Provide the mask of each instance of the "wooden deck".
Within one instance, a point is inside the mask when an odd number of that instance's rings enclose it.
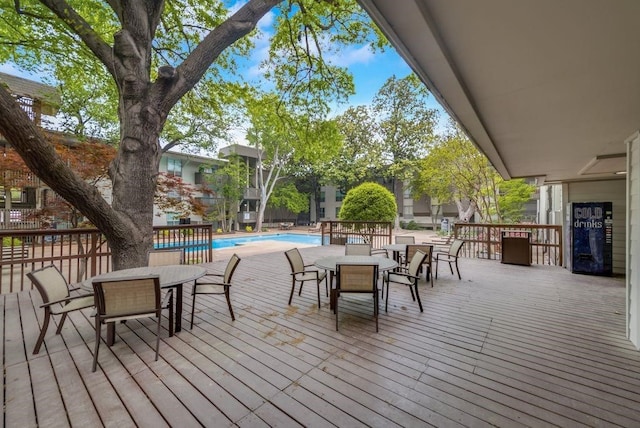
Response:
[[[66,323],[61,336],[55,336],[52,325],[39,356],[30,355],[42,317],[36,292],[0,296],[2,305],[0,352],[3,358],[4,386],[0,391],[4,407],[2,427],[93,426],[208,427],[315,426],[441,427],[640,426],[640,354],[625,337],[625,292],[623,280],[576,275],[556,267],[504,265],[494,261],[467,259],[461,261],[462,282],[443,268],[433,289],[422,283],[421,296],[425,311],[421,314],[406,288],[391,289],[389,314],[380,313],[380,333],[375,333],[370,297],[346,295],[340,299],[340,332],[335,332],[335,319],[323,295],[323,308],[317,309],[315,289],[307,283],[301,297],[295,295],[292,307],[287,305],[290,284],[288,264],[282,252],[244,257],[237,270],[231,294],[237,321],[231,322],[223,296],[203,297],[196,306],[196,325],[189,331],[190,288],[186,286],[184,330],[170,338],[164,331],[159,360],[154,361],[152,320],[117,325],[118,342],[111,348],[101,346],[98,371],[91,373],[94,332],[89,311],[76,313]],[[341,246],[301,248],[305,261],[344,251]],[[221,271],[226,258],[208,265]]]

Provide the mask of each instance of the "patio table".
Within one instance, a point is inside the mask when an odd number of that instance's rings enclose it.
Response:
[[[387,271],[395,268],[399,265],[396,261],[385,257],[373,256],[340,255],[338,256],[330,256],[321,258],[315,261],[314,264],[317,268],[330,271],[330,280],[332,291],[332,297],[333,297],[333,277],[337,269],[337,264],[348,264],[377,265],[380,272]],[[330,297],[330,309],[333,309],[333,298]]]
[[[178,265],[168,265],[164,266],[140,267],[109,272],[95,276],[83,281],[82,287],[86,289],[93,290],[92,282],[95,280],[106,280],[123,279],[140,276],[151,275],[159,275],[161,289],[175,288],[176,297],[175,308],[175,332],[181,331],[181,324],[183,304],[183,284],[198,279],[206,274],[206,269],[200,266]],[[107,330],[107,343],[110,347],[115,341],[115,324],[109,323]]]

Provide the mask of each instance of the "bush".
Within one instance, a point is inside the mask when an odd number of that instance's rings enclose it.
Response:
[[[397,207],[393,194],[384,187],[376,183],[364,183],[350,190],[349,190],[343,201],[339,214],[339,219],[345,221],[373,221],[392,222],[396,219]]]
[[[403,229],[410,230],[420,230],[420,227],[414,220],[410,220],[403,228]]]
[[[18,246],[22,245],[22,241],[18,238],[13,238],[13,241],[11,237],[3,237],[2,240],[2,246],[5,247]]]
[[[246,226],[245,229],[246,232],[252,232],[253,230],[252,226]]]

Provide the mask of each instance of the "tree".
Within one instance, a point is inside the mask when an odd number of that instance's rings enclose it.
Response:
[[[244,190],[248,185],[249,168],[238,155],[232,155],[227,158],[227,163],[222,167],[214,169],[214,173],[207,177],[206,181],[216,199],[215,205],[213,207],[212,219],[216,219],[221,222],[223,231],[231,231],[233,222],[239,209],[239,205],[242,199]]]
[[[366,106],[349,107],[342,115],[336,117],[336,122],[342,136],[342,145],[339,153],[324,164],[323,171],[325,181],[333,184],[345,192],[362,182],[374,180],[382,169],[382,145],[379,140],[378,124],[374,118],[373,112]]]
[[[247,133],[247,140],[256,148],[257,158],[257,186],[260,192],[260,203],[257,214],[256,231],[262,230],[262,224],[264,220],[264,212],[278,182],[291,165],[300,164],[316,164],[318,159],[327,159],[334,155],[339,143],[339,136],[334,122],[316,118],[312,116],[295,114],[287,110],[276,96],[272,94],[266,94],[259,98],[250,99],[247,105],[250,115],[251,127]]]
[[[292,182],[287,182],[276,187],[269,201],[268,206],[271,208],[277,209],[281,208],[295,214],[298,214],[309,210],[309,195],[299,192],[294,183]]]
[[[343,201],[339,214],[340,220],[347,221],[364,221],[393,222],[396,216],[397,206],[393,194],[386,188],[376,183],[364,183],[348,191]]]
[[[431,150],[427,156],[419,162],[418,171],[412,182],[412,191],[415,198],[424,193],[436,199],[439,204],[454,202],[458,209],[458,216],[461,221],[469,221],[477,212],[482,222],[505,221],[501,208],[508,210],[511,218],[516,216],[515,210],[521,209],[523,203],[530,198],[532,189],[524,183],[507,184],[491,165],[488,160],[468,139],[459,128],[453,127]]]
[[[52,73],[56,78],[69,80],[99,70],[101,78],[96,78],[98,98],[116,94],[119,137],[118,153],[109,171],[112,188],[112,204],[107,203],[98,190],[75,173],[58,155],[5,89],[0,87],[0,131],[32,170],[57,193],[79,210],[106,235],[111,247],[114,270],[145,264],[147,251],[153,247],[152,218],[161,149],[160,140],[167,121],[177,104],[200,82],[219,82],[237,66],[228,52],[247,53],[246,36],[254,30],[258,21],[283,0],[250,0],[230,16],[221,4],[183,0],[157,1],[42,0],[25,4],[18,1],[0,3],[3,24],[0,28],[0,61],[12,61],[25,69],[38,70],[57,70],[56,64],[71,62],[84,71],[73,76]],[[368,18],[364,21],[355,1],[291,0],[277,15],[278,24],[272,43],[271,71],[266,78],[272,78],[283,97],[298,109],[306,108],[325,113],[329,102],[345,97],[353,91],[353,84],[346,70],[332,66],[324,61],[321,50],[328,46],[338,49],[346,43],[361,43],[373,34]]]
[[[531,199],[535,192],[536,186],[526,183],[524,179],[513,179],[505,181],[500,184],[499,194],[497,206],[498,210],[498,218],[501,223],[517,223],[522,220],[524,204]]]

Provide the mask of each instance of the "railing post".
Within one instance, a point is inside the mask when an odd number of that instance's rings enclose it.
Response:
[[[89,251],[90,257],[90,277],[94,276],[98,274],[97,269],[97,258],[98,248],[99,234],[96,232],[91,232],[89,236],[90,236],[90,247]]]

